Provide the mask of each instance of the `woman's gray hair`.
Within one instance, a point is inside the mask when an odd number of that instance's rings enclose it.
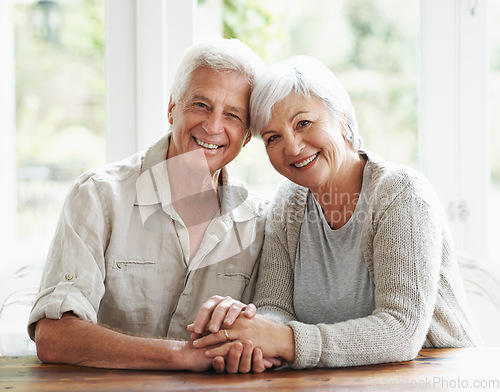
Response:
[[[263,68],[263,61],[254,53],[252,49],[238,39],[225,39],[217,37],[203,41],[192,46],[187,50],[177,68],[174,80],[171,87],[171,97],[174,102],[178,102],[186,91],[189,85],[192,73],[200,67],[206,67],[219,72],[234,72],[247,77],[252,86],[258,72]]]
[[[312,97],[321,101],[330,112],[334,118],[344,124],[347,139],[356,151],[362,146],[362,139],[359,133],[354,108],[348,93],[330,69],[317,59],[302,55],[292,57],[287,60],[271,65],[259,76],[255,82],[250,101],[251,123],[250,127],[254,136],[260,136],[261,131],[268,125],[271,119],[271,113],[274,105],[294,92],[307,98]]]

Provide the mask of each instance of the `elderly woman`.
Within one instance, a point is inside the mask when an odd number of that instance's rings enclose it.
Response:
[[[235,342],[251,341],[254,347],[260,347],[265,357],[281,357],[295,368],[356,366],[413,359],[422,347],[459,347],[476,345],[479,341],[470,320],[460,274],[442,208],[428,182],[419,174],[409,168],[387,162],[371,152],[360,149],[362,143],[350,98],[333,73],[317,60],[301,56],[270,67],[257,81],[251,97],[252,132],[262,137],[270,161],[276,170],[290,180],[281,186],[274,200],[267,225],[255,301],[259,315],[235,318],[235,304],[220,318],[222,303],[215,301],[203,309],[192,330],[198,332],[207,324],[207,315],[211,314],[211,334],[196,340],[195,347],[203,347],[228,340],[226,344],[206,351],[209,357],[226,356]]]

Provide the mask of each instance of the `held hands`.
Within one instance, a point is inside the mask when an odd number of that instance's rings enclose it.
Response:
[[[246,305],[229,297],[214,296],[209,299],[200,309],[194,323],[188,326],[188,331],[191,332],[192,340],[197,342],[194,348],[205,348],[214,344],[219,344],[220,351],[216,353],[206,353],[208,358],[213,358],[212,366],[218,372],[236,373],[237,372],[246,373],[250,371],[257,372],[262,372],[268,368],[280,365],[282,360],[275,358],[264,358],[261,349],[253,344],[252,340],[230,339],[228,328],[232,327],[238,318],[252,319],[256,313],[256,307],[252,304]]]
[[[294,361],[295,353],[295,345],[293,331],[289,326],[276,323],[260,315],[257,315],[250,319],[243,316],[238,317],[230,329],[226,329],[220,330],[216,333],[211,333],[198,338],[193,341],[193,347],[198,348],[210,348],[206,351],[206,355],[213,358],[219,356],[228,356],[234,341],[252,342],[254,346],[260,348],[265,358],[282,358],[290,362]]]
[[[238,316],[242,313],[247,317],[250,318],[254,317],[256,313],[256,307],[252,304],[246,305],[230,297],[214,296],[204,303],[198,312],[195,322],[188,326],[188,331],[192,333],[201,336],[204,332],[217,333],[221,327],[226,328],[230,328]]]

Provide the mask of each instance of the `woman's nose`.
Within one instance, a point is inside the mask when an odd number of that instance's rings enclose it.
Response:
[[[305,144],[304,144],[300,135],[294,135],[285,139],[285,153],[290,156],[295,156],[299,155],[302,149],[304,148]]]

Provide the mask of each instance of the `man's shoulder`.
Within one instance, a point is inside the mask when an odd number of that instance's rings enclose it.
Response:
[[[121,182],[126,180],[133,176],[137,177],[140,173],[145,153],[146,152],[142,151],[134,154],[124,159],[114,162],[89,170],[78,177],[75,181],[77,183],[83,183],[92,179],[94,181],[103,183],[110,182]]]
[[[226,183],[225,185],[228,187],[231,192],[232,199],[239,204],[238,200],[243,201],[246,205],[258,215],[264,214],[270,203],[269,199],[251,189],[241,180],[232,176],[224,169],[225,171],[224,175]]]

